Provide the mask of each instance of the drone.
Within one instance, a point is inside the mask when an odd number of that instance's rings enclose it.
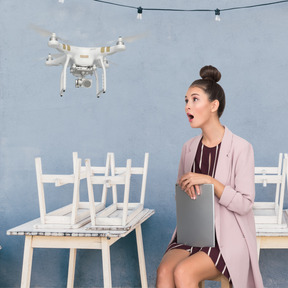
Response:
[[[106,93],[106,68],[110,67],[106,56],[123,51],[126,49],[124,42],[133,42],[141,38],[146,37],[147,33],[144,33],[128,37],[119,37],[114,46],[90,47],[81,47],[69,45],[65,40],[55,35],[57,34],[46,30],[36,25],[31,23],[30,27],[42,36],[49,37],[48,46],[61,52],[57,54],[48,54],[46,61],[46,66],[57,66],[62,65],[63,67],[61,75],[60,88],[60,96],[62,97],[64,92],[66,91],[66,87],[67,69],[70,68],[70,73],[76,77],[75,86],[77,88],[83,87],[90,88],[92,84],[92,80],[85,77],[94,75],[96,80],[96,89],[97,97],[99,98],[101,93]],[[102,86],[100,89],[99,82],[98,72],[97,68],[102,68]]]
[[[95,75],[97,97],[99,98],[101,93],[106,93],[106,70],[109,66],[107,56],[126,49],[123,38],[119,37],[115,46],[93,47],[79,47],[66,44],[60,42],[60,38],[57,37],[55,33],[52,33],[48,42],[48,46],[61,52],[53,55],[49,54],[46,60],[46,65],[53,66],[63,65],[63,69],[61,74],[60,91],[61,98],[66,89],[66,82],[68,65],[70,68],[70,73],[74,75],[77,79],[75,81],[75,87],[78,88],[83,87],[90,88],[92,84],[92,80],[85,77],[89,75]],[[100,88],[97,68],[102,68],[102,87]]]

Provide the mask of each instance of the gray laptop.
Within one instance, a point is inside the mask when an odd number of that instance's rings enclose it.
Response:
[[[213,184],[204,184],[200,186],[201,195],[194,200],[189,197],[181,188],[177,183],[176,185],[176,205],[177,227],[177,242],[180,243],[196,247],[215,247],[215,236],[214,213],[214,188]]]

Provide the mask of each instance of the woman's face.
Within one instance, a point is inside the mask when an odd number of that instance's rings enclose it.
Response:
[[[196,87],[190,87],[187,92],[185,98],[185,111],[188,117],[188,119],[192,128],[201,128],[203,127],[211,121],[212,117],[212,114],[214,118],[215,113],[215,109],[213,109],[213,105],[215,101],[211,102],[209,100],[208,96],[204,91],[203,89]],[[216,112],[217,114],[217,110],[216,108]]]

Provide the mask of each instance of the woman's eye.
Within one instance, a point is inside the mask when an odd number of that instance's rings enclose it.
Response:
[[[193,99],[193,103],[194,102],[198,101],[198,98],[194,97]]]
[[[185,103],[187,104],[188,103],[188,99],[185,99]]]

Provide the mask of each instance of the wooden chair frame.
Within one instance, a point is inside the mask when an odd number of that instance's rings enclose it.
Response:
[[[84,225],[90,221],[90,202],[80,202],[80,193],[79,195],[80,181],[86,177],[86,173],[83,171],[81,171],[81,159],[78,158],[78,155],[75,151],[73,154],[73,174],[67,175],[43,174],[42,169],[42,165],[41,158],[39,157],[35,159],[36,172],[38,192],[40,214],[41,224],[37,224],[33,227],[38,228],[53,228],[57,227],[66,228],[78,228]],[[46,208],[44,186],[45,183],[54,183],[56,187],[62,186],[68,184],[73,184],[73,194],[72,203],[49,213],[47,213]],[[95,209],[99,210],[103,208],[101,203],[94,203]]]
[[[283,154],[279,153],[278,167],[255,167],[255,184],[262,184],[264,188],[269,184],[276,184],[275,198],[274,202],[255,202],[253,208],[255,218],[255,222],[258,228],[264,227],[265,228],[270,227],[277,228],[285,228],[287,225],[285,221],[283,221],[283,207],[285,190],[285,186],[287,170],[287,157],[283,158]]]
[[[232,285],[227,278],[223,275],[219,275],[219,276],[209,281],[214,281],[221,282],[221,288],[232,288]],[[205,288],[205,281],[201,281],[199,284],[199,288]]]
[[[146,184],[147,179],[148,163],[149,154],[145,152],[144,167],[131,167],[131,159],[127,159],[126,167],[115,167],[115,158],[113,153],[107,153],[106,167],[95,167],[91,166],[91,161],[88,159],[85,160],[88,193],[90,205],[91,226],[116,226],[125,227],[138,213],[142,211],[144,207]],[[131,174],[142,174],[142,183],[141,188],[140,201],[136,203],[129,203],[130,184]],[[102,196],[101,202],[106,208],[99,212],[95,211],[93,203],[94,203],[94,198],[93,185],[103,185]],[[124,198],[122,203],[119,203],[117,197],[117,185],[124,185]],[[112,194],[113,202],[111,205],[107,206],[107,189],[111,187],[112,189]],[[96,174],[105,174],[100,176]]]

